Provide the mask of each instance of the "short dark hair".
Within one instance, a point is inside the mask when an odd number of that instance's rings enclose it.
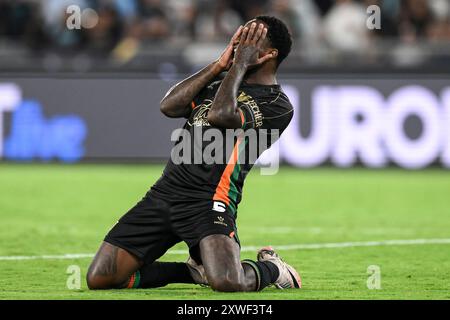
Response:
[[[267,39],[269,40],[272,46],[278,50],[277,63],[278,67],[282,62],[289,54],[291,50],[292,46],[292,37],[285,23],[279,19],[275,17],[271,16],[266,16],[262,15],[257,17],[254,19],[261,21],[267,25],[268,27]]]

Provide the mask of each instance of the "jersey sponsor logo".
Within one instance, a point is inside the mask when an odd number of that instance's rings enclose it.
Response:
[[[217,212],[221,212],[221,213],[226,211],[226,206],[225,204],[221,202],[215,201],[213,204],[213,210]]]
[[[257,128],[262,126],[263,124],[263,115],[259,107],[253,98],[244,92],[241,92],[237,99],[240,104],[246,106],[251,112],[254,118],[254,127]]]

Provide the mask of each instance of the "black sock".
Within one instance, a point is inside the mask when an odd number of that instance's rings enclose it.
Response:
[[[279,271],[277,266],[271,262],[267,261],[259,261],[255,262],[251,260],[245,260],[241,262],[250,265],[254,270],[256,274],[257,282],[257,286],[256,291],[260,291],[269,285],[274,283],[278,279],[279,275]]]
[[[153,288],[165,286],[170,283],[186,283],[193,284],[194,282],[188,267],[185,263],[153,262],[155,263],[144,265],[135,273],[131,277],[128,288]]]

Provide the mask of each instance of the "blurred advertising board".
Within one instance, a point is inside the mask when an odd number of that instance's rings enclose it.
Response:
[[[338,74],[328,75],[322,74],[280,80],[295,109],[295,114],[292,123],[282,136],[277,146],[263,155],[261,162],[269,161],[271,157],[280,157],[281,162],[300,167],[313,167],[325,164],[341,167],[360,165],[377,168],[392,165],[410,169],[418,169],[430,166],[450,167],[450,78],[414,75],[404,76],[381,75],[352,77]],[[91,161],[160,161],[168,158],[173,143],[170,139],[172,131],[183,124],[182,120],[167,119],[159,111],[159,101],[173,84],[159,79],[129,78],[29,78],[0,78],[0,158],[7,161],[68,162]]]

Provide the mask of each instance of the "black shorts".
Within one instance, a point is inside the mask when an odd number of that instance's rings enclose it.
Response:
[[[223,234],[235,239],[240,244],[237,236],[236,219],[230,208],[221,203],[216,203],[212,200],[203,200],[183,199],[167,196],[150,191],[140,202],[123,216],[105,237],[104,241],[124,249],[136,256],[145,263],[152,263],[166,253],[169,248],[182,241],[188,245],[191,257],[201,264],[201,260],[198,245],[201,239],[207,236],[215,234]]]

